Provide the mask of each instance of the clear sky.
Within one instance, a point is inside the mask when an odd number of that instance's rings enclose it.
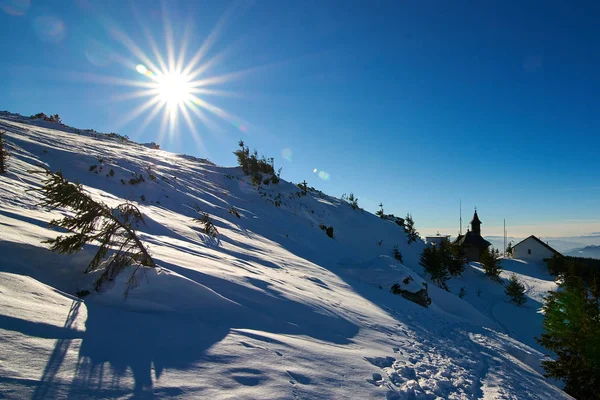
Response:
[[[239,139],[269,156],[274,156],[285,180],[306,182],[332,195],[354,192],[364,208],[373,212],[382,201],[386,212],[402,216],[411,211],[420,232],[457,234],[460,198],[465,227],[477,205],[485,234],[502,234],[502,220],[506,218],[511,236],[553,236],[582,235],[600,231],[600,98],[600,3],[556,1],[307,1],[257,0],[253,2],[191,1],[0,0],[0,108],[27,115],[39,112],[58,113],[67,125],[125,134],[141,142],[157,141],[166,150],[207,157],[220,165],[235,165],[233,153]]]

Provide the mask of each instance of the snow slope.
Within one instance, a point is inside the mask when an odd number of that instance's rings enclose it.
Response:
[[[513,332],[501,315],[518,312],[516,306],[501,303],[496,292],[481,304],[469,294],[464,300],[428,284],[433,304],[427,309],[389,292],[390,286],[411,275],[411,285],[422,287],[423,274],[417,259],[425,244],[419,242],[408,245],[402,229],[392,222],[352,208],[343,201],[315,191],[298,197],[298,187],[285,181],[256,190],[238,168],[217,167],[205,161],[54,124],[3,113],[0,120],[11,154],[8,173],[0,178],[0,398],[148,398],[154,397],[263,399],[382,398],[386,399],[569,398],[539,374],[540,352],[528,346],[522,332]],[[129,199],[140,207],[147,223],[138,229],[160,269],[139,271],[138,283],[125,299],[123,291],[132,268],[125,270],[109,288],[81,299],[73,297],[77,291],[90,288],[95,275],[83,273],[94,252],[93,245],[72,256],[51,253],[42,242],[59,234],[46,224],[66,211],[48,212],[38,206],[39,198],[31,189],[39,187],[41,176],[26,172],[40,165],[63,172],[68,179],[79,181],[94,198],[113,206]],[[216,239],[204,235],[201,224],[192,220],[196,207],[210,214],[220,234]],[[475,264],[454,285],[474,287],[482,283]],[[335,227],[333,240],[318,227],[320,223]],[[403,265],[390,257],[396,245],[403,255]],[[146,180],[134,186],[126,182],[138,173]],[[240,212],[240,219],[227,211],[233,206]],[[534,304],[524,312],[535,315]]]

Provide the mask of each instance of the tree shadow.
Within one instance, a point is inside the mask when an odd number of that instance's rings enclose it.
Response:
[[[202,368],[203,363],[232,363],[235,355],[219,356],[208,354],[207,350],[225,338],[232,329],[247,329],[262,332],[307,336],[336,344],[348,344],[359,331],[356,325],[338,315],[329,314],[289,298],[267,282],[248,280],[248,285],[239,284],[207,274],[159,261],[160,265],[205,286],[227,299],[228,306],[211,308],[211,304],[182,312],[135,312],[94,302],[93,298],[84,302],[74,300],[63,328],[37,324],[11,317],[0,317],[0,327],[16,330],[33,337],[58,338],[39,382],[35,384],[34,399],[61,397],[86,398],[127,396],[133,394],[133,398],[151,398],[155,396],[175,396],[179,394],[176,388],[155,389],[153,383],[168,369]],[[14,254],[33,265],[25,269],[7,259],[0,260],[0,270],[20,274],[26,274],[46,284],[56,283],[58,274],[62,280],[77,277],[81,272],[76,259],[54,254],[43,248],[19,243],[0,242],[0,254]],[[70,383],[58,377],[73,340],[81,340],[74,378]],[[51,258],[60,258],[63,270],[54,270],[54,275],[41,271],[46,267],[39,264],[41,259],[47,264]],[[82,332],[73,329],[73,322],[78,318],[83,303],[87,309],[86,330]],[[24,383],[11,379],[11,384],[23,387]],[[129,376],[133,379],[132,389]],[[107,382],[106,376],[113,377]]]
[[[133,378],[133,398],[152,398],[157,394],[153,386],[153,379],[158,380],[166,369],[185,369],[194,364],[200,364],[204,361],[219,362],[230,362],[226,356],[215,356],[206,354],[207,349],[225,338],[229,332],[229,327],[209,325],[192,315],[188,316],[131,312],[86,302],[88,314],[85,324],[86,331],[81,344],[75,378],[72,383],[69,397],[77,397],[83,393],[88,394],[98,389],[122,391],[124,386],[120,380],[131,371]],[[105,367],[108,363],[113,379],[109,382],[104,381]],[[172,387],[165,395],[176,395]]]
[[[54,379],[60,368],[71,343],[72,338],[65,338],[63,337],[58,340],[52,353],[48,361],[42,376],[40,384],[36,389],[31,399],[43,399],[57,396],[52,392]],[[73,301],[63,328],[64,331],[71,331],[73,323],[74,323],[78,315],[81,303],[80,301]]]

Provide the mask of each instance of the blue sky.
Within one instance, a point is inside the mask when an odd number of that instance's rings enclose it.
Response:
[[[331,195],[354,192],[362,206],[373,212],[382,201],[386,212],[402,215],[411,212],[421,233],[457,233],[458,205],[461,198],[465,225],[477,205],[485,234],[501,234],[503,217],[513,235],[570,236],[600,231],[600,189],[598,156],[600,125],[600,53],[598,49],[600,6],[593,2],[578,2],[576,8],[567,2],[329,1],[186,1],[0,0],[0,108],[27,115],[39,112],[58,113],[68,125],[124,134],[143,142],[159,140],[164,149],[207,157],[221,165],[235,165],[234,150],[240,137],[264,154],[275,157],[283,178],[296,182],[304,180]],[[169,36],[177,58],[187,29],[189,39],[183,68],[204,43],[210,43],[197,67],[208,66],[195,79],[204,81],[204,88],[214,92],[196,94],[206,107],[197,106],[209,119],[206,125],[190,111],[191,120],[204,145],[199,148],[180,111],[174,133],[161,136],[161,112],[140,131],[151,109],[126,123],[128,115],[152,97],[123,98],[141,88],[125,84],[151,82],[136,70],[138,64],[148,65],[133,49],[131,42],[153,63],[159,65],[146,32],[155,39],[159,55],[167,61]],[[327,172],[329,180],[322,180],[314,170]]]

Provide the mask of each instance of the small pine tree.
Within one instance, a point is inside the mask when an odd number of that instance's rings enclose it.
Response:
[[[349,202],[352,209],[356,209],[359,208],[358,203],[358,198],[353,195],[355,194],[351,193],[350,192],[348,199]]]
[[[244,174],[248,175],[250,171],[249,168],[249,149],[244,143],[241,139],[237,145],[241,148],[233,153],[237,156],[239,166],[241,167],[244,173]]]
[[[510,300],[519,306],[522,306],[527,300],[525,293],[525,288],[524,284],[520,282],[514,272],[510,277],[507,285],[505,289],[505,293],[510,297]]]
[[[403,258],[401,253],[398,249],[398,246],[394,246],[393,252],[394,258],[400,262],[401,263],[403,263]]]
[[[385,217],[383,206],[381,202],[379,205],[380,209],[376,212],[376,215],[380,217],[380,218],[384,218],[384,215]]]
[[[415,226],[414,225],[414,221],[411,214],[407,213],[404,223],[404,228],[407,235],[408,244],[409,244],[416,241],[419,236],[419,234],[416,230]]]
[[[280,181],[280,176],[282,168],[280,167],[277,171],[277,173],[272,175],[271,179],[271,183],[276,184],[278,184]],[[273,158],[270,159],[273,160]]]
[[[459,298],[463,299],[466,294],[466,290],[465,287],[461,287],[459,293]]]
[[[144,222],[142,214],[137,207],[128,203],[121,204],[114,209],[101,202],[97,202],[84,192],[80,184],[68,182],[60,172],[46,171],[29,171],[33,173],[44,173],[48,179],[43,181],[42,188],[34,190],[45,196],[41,206],[48,207],[52,210],[62,207],[75,211],[74,215],[51,221],[50,225],[65,228],[74,235],[62,236],[43,242],[50,244],[50,249],[61,253],[72,254],[82,249],[85,244],[98,241],[100,245],[96,254],[88,266],[86,272],[100,269],[102,261],[106,258],[110,249],[116,249],[95,285],[98,291],[104,282],[111,281],[127,266],[135,262],[139,263],[128,282],[127,294],[130,288],[135,282],[135,275],[140,265],[157,268],[147,249],[136,235],[134,226]]]
[[[308,188],[307,183],[305,180],[302,183],[298,184],[298,185],[301,190],[302,195],[305,196],[307,195]]]
[[[449,289],[446,282],[449,278],[447,269],[443,262],[441,252],[433,246],[426,247],[421,255],[419,263],[430,276],[432,281],[438,286],[448,291]]]
[[[500,265],[500,260],[492,247],[483,251],[480,258],[480,262],[484,268],[485,274],[493,280],[497,282],[501,282],[500,275],[502,269]]]
[[[230,214],[234,215],[238,218],[241,218],[240,214],[236,208],[232,206],[228,211]]]
[[[557,356],[556,360],[543,361],[542,364],[546,372],[546,376],[563,380],[565,384],[565,391],[577,399],[597,399],[600,392],[600,299],[584,283],[581,278],[570,275],[560,285],[559,290],[552,292],[545,298],[544,313],[544,325],[545,331],[537,341],[543,346],[553,352]]]
[[[448,238],[443,238],[439,245],[436,247],[440,255],[443,264],[451,276],[457,276],[461,275],[464,270],[466,262],[466,258],[460,247],[451,244]]]
[[[210,216],[208,213],[204,212],[200,217],[196,218],[194,218],[195,221],[200,222],[204,224],[204,232],[208,235],[215,238],[219,235],[217,228],[214,225]]]
[[[448,265],[448,269],[449,273],[453,276],[460,276],[464,272],[465,266],[468,261],[465,254],[463,250],[460,246],[456,245],[451,245],[450,250],[452,255],[450,261]]]
[[[5,131],[0,131],[0,173],[6,173],[6,161],[9,156],[9,154],[7,150],[5,145],[4,138]]]
[[[265,156],[259,158],[258,153],[255,149],[251,154],[249,149],[241,139],[238,143],[239,149],[234,152],[238,160],[238,164],[242,169],[245,175],[260,175],[262,181],[262,173],[275,176],[274,158],[267,159]]]
[[[260,186],[262,182],[262,175],[258,173],[254,173],[252,176],[252,182],[253,186]],[[268,181],[267,182],[268,184]]]
[[[506,248],[506,253],[508,257],[512,256],[513,246],[512,248],[512,244],[513,243],[509,242]]]
[[[333,238],[334,234],[334,230],[333,226],[328,227],[325,225],[321,223],[319,226],[327,235],[328,237]]]

